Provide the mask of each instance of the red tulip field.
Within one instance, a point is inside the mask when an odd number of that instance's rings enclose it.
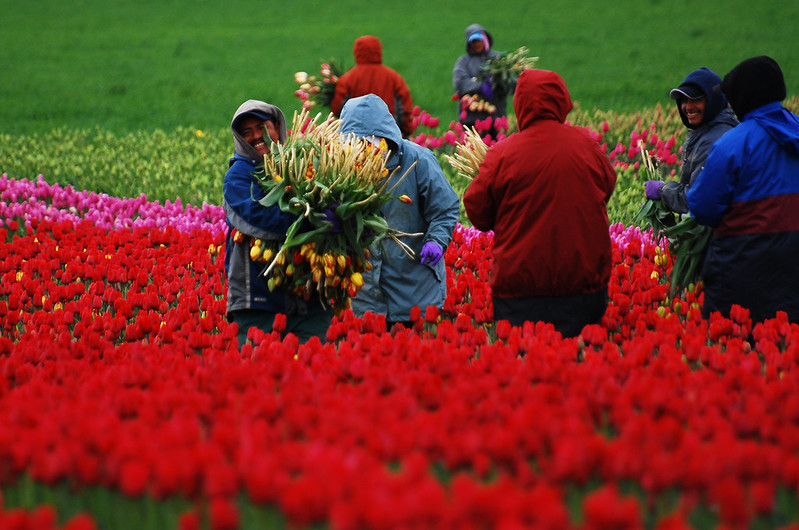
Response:
[[[443,312],[419,309],[413,329],[387,329],[383,316],[356,318],[347,310],[333,320],[326,342],[299,343],[293,335],[249,333],[253,343],[237,348],[235,327],[225,320],[224,217],[220,207],[152,203],[143,198],[117,199],[50,183],[0,178],[0,255],[0,475],[2,528],[307,528],[799,528],[799,329],[780,317],[753,326],[744,308],[730,318],[700,317],[701,284],[667,299],[670,256],[645,232],[619,223],[611,226],[614,254],[609,307],[601,325],[587,326],[580,337],[564,340],[548,323],[517,328],[493,322],[488,276],[491,266],[492,235],[459,225],[446,253],[448,296]]]

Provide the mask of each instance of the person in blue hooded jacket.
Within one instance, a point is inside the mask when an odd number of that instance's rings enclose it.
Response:
[[[729,106],[726,97],[720,87],[722,81],[720,77],[708,68],[703,67],[690,73],[679,86],[671,90],[669,95],[676,103],[682,122],[690,130],[682,147],[682,159],[680,179],[675,181],[650,180],[644,184],[647,199],[661,200],[666,208],[675,213],[684,214],[689,212],[686,193],[700,172],[713,144],[725,133],[737,125],[738,121]]]
[[[225,251],[225,268],[227,279],[227,318],[238,325],[239,346],[244,345],[249,328],[254,327],[271,333],[275,316],[279,314],[287,315],[285,333],[292,332],[304,343],[314,335],[324,340],[333,315],[332,309],[324,307],[314,297],[307,301],[290,294],[282,286],[270,291],[262,273],[266,265],[250,258],[251,243],[256,239],[279,242],[283,240],[290,225],[296,220],[296,216],[285,213],[276,205],[265,207],[258,202],[265,194],[254,174],[263,170],[263,156],[270,152],[272,143],[282,143],[286,140],[287,129],[284,115],[278,107],[258,100],[248,100],[238,107],[231,122],[235,150],[224,179],[223,190],[223,206],[228,227]]]
[[[451,240],[459,214],[460,199],[444,175],[436,158],[430,150],[402,138],[401,132],[384,101],[374,94],[349,99],[342,109],[340,131],[344,135],[352,134],[375,141],[385,139],[390,151],[385,165],[390,172],[388,190],[402,177],[401,183],[393,193],[397,196],[406,195],[411,202],[392,200],[385,205],[382,213],[389,227],[410,234],[420,235],[401,238],[414,251],[415,257],[411,259],[394,241],[386,240],[371,250],[370,261],[373,268],[364,275],[364,285],[352,302],[352,310],[358,317],[368,312],[385,315],[389,327],[395,323],[409,324],[411,310],[415,305],[423,311],[430,305],[442,309],[446,294],[446,272],[443,255]]]
[[[767,56],[757,56],[741,62],[724,77],[721,87],[741,123],[721,137],[713,146],[703,169],[687,193],[689,210],[698,223],[714,227],[702,273],[705,286],[703,313],[705,317],[716,311],[728,317],[733,304],[749,309],[753,323],[774,317],[778,311],[785,311],[791,321],[799,323],[799,156],[799,117],[785,109],[780,102],[787,96],[782,70],[775,60]]]

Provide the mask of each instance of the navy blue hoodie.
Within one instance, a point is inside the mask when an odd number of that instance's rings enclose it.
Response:
[[[238,121],[245,115],[255,113],[262,116],[271,116],[277,124],[281,142],[285,141],[287,128],[283,112],[277,107],[258,100],[248,100],[237,109],[231,122],[235,151],[229,162],[229,168],[225,176],[223,188],[223,203],[228,229],[225,257],[225,267],[228,281],[227,300],[227,312],[253,309],[285,313],[285,292],[281,287],[270,293],[265,276],[261,274],[266,265],[257,263],[250,258],[250,238],[257,238],[267,241],[282,241],[288,228],[297,217],[282,212],[278,206],[264,207],[257,201],[265,195],[253,173],[262,169],[263,159],[253,146],[246,142],[236,128]],[[247,236],[243,242],[237,244],[232,238],[233,228]],[[269,137],[265,134],[265,141],[270,142]]]
[[[739,123],[720,88],[722,79],[705,66],[690,73],[679,87],[692,86],[698,89],[705,97],[706,105],[702,121],[697,127],[690,124],[681,107],[682,98],[677,96],[676,103],[681,118],[686,127],[690,129],[682,148],[681,172],[679,181],[670,181],[664,184],[660,192],[664,206],[674,212],[684,214],[689,210],[686,196],[686,192],[701,171],[712,146],[722,135]]]

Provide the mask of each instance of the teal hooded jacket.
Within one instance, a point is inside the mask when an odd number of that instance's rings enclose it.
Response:
[[[409,321],[411,309],[416,305],[423,311],[430,305],[442,308],[446,294],[446,270],[443,257],[435,266],[420,264],[419,255],[424,243],[434,240],[445,252],[451,240],[459,215],[460,199],[444,175],[436,158],[430,150],[402,138],[401,132],[387,106],[377,95],[371,94],[348,100],[342,109],[340,133],[366,137],[384,138],[391,149],[387,163],[390,172],[388,190],[401,178],[400,184],[393,192],[394,196],[407,195],[411,200],[411,204],[394,199],[385,205],[382,214],[390,227],[409,234],[420,234],[401,238],[415,253],[414,259],[410,257],[393,241],[385,238],[377,248],[370,249],[373,269],[364,275],[364,286],[352,302],[352,308],[357,317],[369,312],[386,315],[387,322]]]

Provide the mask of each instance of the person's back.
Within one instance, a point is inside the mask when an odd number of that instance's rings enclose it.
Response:
[[[495,145],[488,151],[477,175],[463,196],[468,218],[480,230],[494,230],[494,260],[491,282],[494,298],[495,320],[506,318],[514,324],[515,316],[504,312],[500,306],[503,301],[519,300],[519,306],[508,308],[510,313],[548,321],[552,315],[525,311],[542,299],[549,301],[574,297],[567,305],[581,306],[594,305],[595,309],[584,323],[597,321],[604,312],[612,258],[606,206],[615,185],[616,175],[610,162],[597,143],[585,131],[563,123],[573,106],[565,84],[557,73],[541,70],[527,70],[520,76],[514,100],[520,131]],[[579,317],[577,322],[564,323],[561,329],[570,334],[578,333],[584,322]]]
[[[406,83],[399,73],[382,63],[382,45],[378,37],[368,35],[357,38],[353,47],[356,66],[341,76],[337,82],[334,96],[330,106],[334,116],[339,116],[343,106],[349,99],[369,94],[375,94],[385,102],[401,131],[403,137],[407,137],[413,132],[412,121],[413,104],[411,95]]]
[[[714,227],[702,274],[705,285],[704,316],[716,311],[728,316],[733,303],[748,308],[754,322],[774,317],[777,311],[786,311],[792,321],[799,322],[799,268],[795,265],[799,254],[799,143],[799,117],[783,108],[781,102],[786,94],[781,70],[772,58],[756,57],[743,62],[725,76],[722,87],[741,123],[723,136],[714,144],[703,170],[687,194],[691,213],[699,223]]]

